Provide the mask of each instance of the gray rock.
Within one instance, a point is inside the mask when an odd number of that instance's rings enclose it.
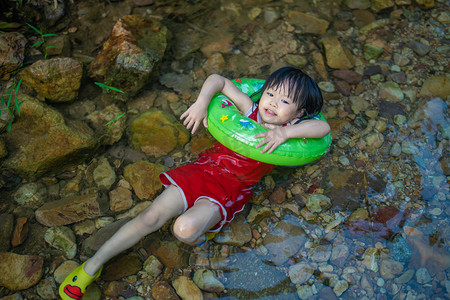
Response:
[[[61,226],[59,227],[52,227],[47,230],[44,237],[45,241],[51,246],[57,249],[62,251],[69,260],[75,257],[77,251],[77,247],[75,235],[69,227]]]
[[[313,267],[310,264],[302,262],[289,267],[289,276],[291,280],[294,284],[300,285],[308,281],[311,277],[314,271]]]
[[[432,279],[427,269],[425,268],[419,268],[416,272],[416,279],[419,284],[425,284],[431,281]]]
[[[13,195],[14,199],[18,205],[29,208],[36,209],[45,203],[47,196],[47,190],[46,186],[41,183],[35,182],[31,182],[33,183],[28,183],[20,186],[18,190]]]
[[[220,293],[220,292],[224,291],[225,288],[223,284],[217,279],[212,271],[207,269],[200,269],[195,271],[193,278],[194,283],[201,289],[205,291],[216,293]]]
[[[407,45],[410,49],[411,49],[418,55],[422,57],[426,55],[431,51],[431,47],[417,41],[409,41]]]
[[[94,180],[96,183],[97,187],[102,188],[109,190],[116,180],[116,175],[114,170],[111,166],[108,161],[105,157],[103,157],[98,161],[98,166],[94,169],[93,174]]]

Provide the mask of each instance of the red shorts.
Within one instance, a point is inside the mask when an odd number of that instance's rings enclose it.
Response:
[[[206,198],[219,206],[222,218],[220,222],[211,228],[209,232],[218,232],[223,226],[234,218],[235,214],[243,210],[245,206],[253,195],[253,187],[264,175],[269,173],[276,166],[259,162],[245,157],[230,150],[217,142],[213,147],[200,154],[198,160],[192,163],[177,168],[161,174],[160,179],[165,186],[174,185],[178,187],[182,195],[185,207],[184,212],[191,207],[201,198]]]

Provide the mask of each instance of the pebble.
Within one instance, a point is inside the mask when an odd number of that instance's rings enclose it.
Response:
[[[349,159],[345,156],[339,156],[339,161],[342,165],[347,166],[351,163],[350,162]]]
[[[427,269],[425,268],[419,268],[416,272],[416,279],[419,284],[425,284],[431,281],[432,278],[431,277]]]

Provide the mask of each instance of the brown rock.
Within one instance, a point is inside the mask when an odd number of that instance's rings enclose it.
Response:
[[[225,69],[226,68],[226,64],[224,59],[221,53],[213,53],[207,60],[204,66],[204,71],[205,71],[207,75],[218,73],[222,73]]]
[[[161,165],[154,164],[146,161],[140,161],[133,164],[127,165],[124,170],[124,176],[126,180],[130,183],[137,197],[141,200],[151,200],[163,187],[159,179],[159,175],[165,168]]]
[[[352,84],[356,84],[362,81],[362,75],[354,71],[350,70],[334,70],[331,74],[332,74],[332,76],[345,81],[348,83]]]
[[[43,273],[43,259],[38,256],[22,255],[6,252],[0,252],[0,286],[3,286],[13,291],[26,289],[38,283]]]
[[[307,33],[319,35],[324,35],[329,25],[329,22],[325,20],[317,18],[299,11],[288,11],[288,21],[293,25],[298,27],[302,33]]]
[[[101,216],[100,206],[97,201],[98,195],[96,194],[87,194],[89,195],[77,196],[70,196],[64,199],[46,203],[35,212],[36,220],[40,223],[46,226],[60,226],[75,223],[87,219],[95,218]]]
[[[315,69],[323,81],[328,81],[328,75],[324,60],[322,55],[321,52],[317,51],[314,51],[311,55],[311,56],[314,66]]]
[[[10,72],[17,70],[23,62],[24,58],[25,47],[27,40],[23,35],[17,32],[7,32],[9,33],[2,32],[0,35],[0,78]]]
[[[28,235],[28,227],[27,218],[23,217],[17,219],[15,229],[13,233],[13,237],[11,243],[12,247],[16,247],[22,244],[26,239]]]
[[[184,244],[176,239],[172,236],[165,239],[164,237],[157,234],[153,234],[144,239],[144,247],[150,250],[152,254],[158,258],[166,267],[177,268],[181,268],[188,265],[189,257],[189,251],[187,251],[188,245]]]
[[[347,49],[343,48],[336,36],[329,36],[322,39],[321,41],[325,49],[326,58],[328,66],[332,68],[339,69],[349,69],[353,68],[354,64],[354,60],[352,55]]]
[[[180,299],[177,295],[175,291],[170,285],[170,284],[164,281],[159,281],[155,283],[154,283],[151,288],[151,292],[153,299],[158,300],[176,300]]]
[[[132,204],[133,204],[132,195],[131,191],[125,188],[121,187],[117,187],[117,188],[113,190],[109,193],[110,199],[110,209],[115,212],[119,212],[131,208]]]
[[[269,197],[269,201],[270,200],[274,202],[279,204],[285,201],[286,199],[286,192],[284,188],[280,186],[279,185]]]
[[[350,96],[352,88],[351,87],[346,81],[335,81],[334,84],[338,92],[345,96]]]
[[[12,214],[8,214],[4,213],[0,215],[0,251],[7,251],[9,250],[11,245],[10,244],[11,237],[13,230],[14,218]]]
[[[106,281],[112,281],[121,279],[127,276],[135,274],[142,269],[142,265],[138,257],[131,255],[123,255],[111,261],[110,263],[106,264],[102,273],[101,278]]]
[[[175,289],[177,293],[182,299],[188,300],[201,300],[203,299],[203,295],[199,288],[196,286],[194,282],[187,277],[185,276],[180,276],[173,281],[172,284]]]
[[[219,52],[225,54],[231,53],[233,47],[232,42],[234,38],[233,34],[227,32],[221,29],[219,29],[209,33],[204,39],[203,44],[200,50],[205,56],[209,58],[213,53]]]

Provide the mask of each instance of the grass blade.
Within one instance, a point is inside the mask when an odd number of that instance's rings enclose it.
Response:
[[[58,36],[58,34],[44,34],[41,36],[46,37]]]
[[[22,80],[23,77],[21,77],[17,85],[15,90],[15,94],[17,94],[19,90]]]
[[[42,35],[42,32],[32,25],[28,23],[25,23],[35,31],[41,35]]]
[[[44,43],[43,41],[39,41],[37,42],[30,47],[34,47]]]

